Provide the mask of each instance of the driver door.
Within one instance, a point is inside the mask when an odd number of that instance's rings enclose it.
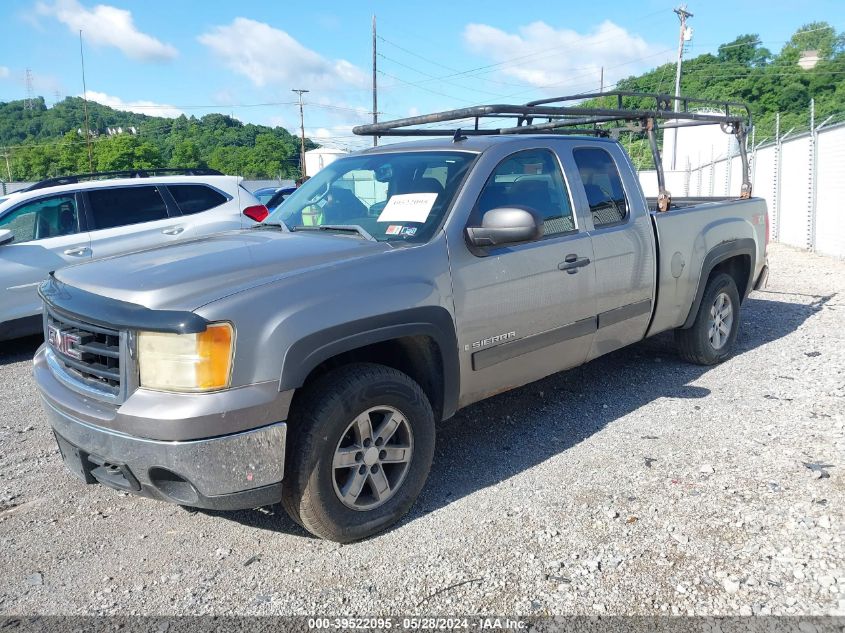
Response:
[[[28,200],[13,208],[0,218],[0,228],[12,231],[15,240],[0,247],[0,322],[37,315],[41,312],[41,301],[37,294],[37,287],[49,273],[65,266],[90,260],[91,254],[89,235],[84,226],[78,196],[72,192]]]
[[[461,243],[449,249],[461,249],[452,259],[455,309],[461,355],[462,406],[504,390],[530,382],[585,361],[596,329],[595,288],[592,242],[589,234],[579,226],[570,193],[557,155],[548,148],[519,151],[501,160],[486,182],[471,213],[470,225],[479,227],[484,213],[496,207],[520,206],[532,208],[544,218],[544,236],[536,241],[488,248],[481,252]]]

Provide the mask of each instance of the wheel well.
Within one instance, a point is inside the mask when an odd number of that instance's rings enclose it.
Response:
[[[713,268],[710,274],[711,278],[716,275],[721,273],[725,273],[733,277],[739,293],[740,301],[744,300],[748,287],[750,274],[751,260],[750,256],[746,255],[736,255],[720,262]]]
[[[341,353],[326,360],[313,369],[304,380],[303,387],[330,371],[350,363],[368,362],[380,364],[396,369],[406,374],[418,383],[428,398],[436,419],[442,419],[444,401],[443,362],[441,351],[435,340],[428,336],[408,336],[376,343]]]

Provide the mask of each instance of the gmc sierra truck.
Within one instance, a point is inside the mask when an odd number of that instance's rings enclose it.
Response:
[[[628,155],[608,133],[607,121],[632,121],[656,143],[656,121],[688,119],[719,123],[742,142],[749,122],[725,106],[723,114],[696,114],[685,100],[679,113],[660,95],[652,109],[627,107],[622,95],[616,107],[592,110],[576,105],[485,106],[366,126],[363,134],[432,136],[445,131],[429,124],[475,117],[474,128],[447,130],[447,137],[384,145],[338,160],[314,175],[260,225],[61,269],[42,284],[45,342],[34,357],[34,372],[44,408],[67,467],[82,480],[187,506],[231,510],[282,502],[291,517],[316,536],[343,542],[364,538],[393,524],[408,511],[424,485],[432,462],[436,422],[475,402],[578,365],[661,332],[673,329],[682,358],[704,365],[725,361],[734,349],[743,299],[766,280],[767,214],[764,200],[751,197],[746,163],[741,197],[711,201],[672,199],[661,183],[661,196],[650,209]],[[517,118],[516,125],[492,130],[478,125],[492,115]]]

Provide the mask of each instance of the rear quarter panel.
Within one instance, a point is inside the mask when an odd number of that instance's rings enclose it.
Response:
[[[648,335],[679,327],[685,322],[695,299],[700,284],[705,283],[709,271],[702,270],[708,253],[720,245],[743,240],[753,242],[752,279],[756,279],[766,261],[766,233],[767,212],[765,200],[761,198],[704,203],[664,213],[652,213],[659,252],[658,289],[654,316]]]

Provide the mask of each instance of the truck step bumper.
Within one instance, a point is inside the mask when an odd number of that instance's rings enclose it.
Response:
[[[94,426],[77,419],[53,406],[46,398],[42,398],[44,409],[55,435],[65,464],[74,475],[85,483],[99,483],[119,490],[188,506],[220,510],[246,509],[274,503],[280,501],[284,462],[286,424],[281,422],[244,432],[209,439],[185,441],[165,441],[137,438]]]

